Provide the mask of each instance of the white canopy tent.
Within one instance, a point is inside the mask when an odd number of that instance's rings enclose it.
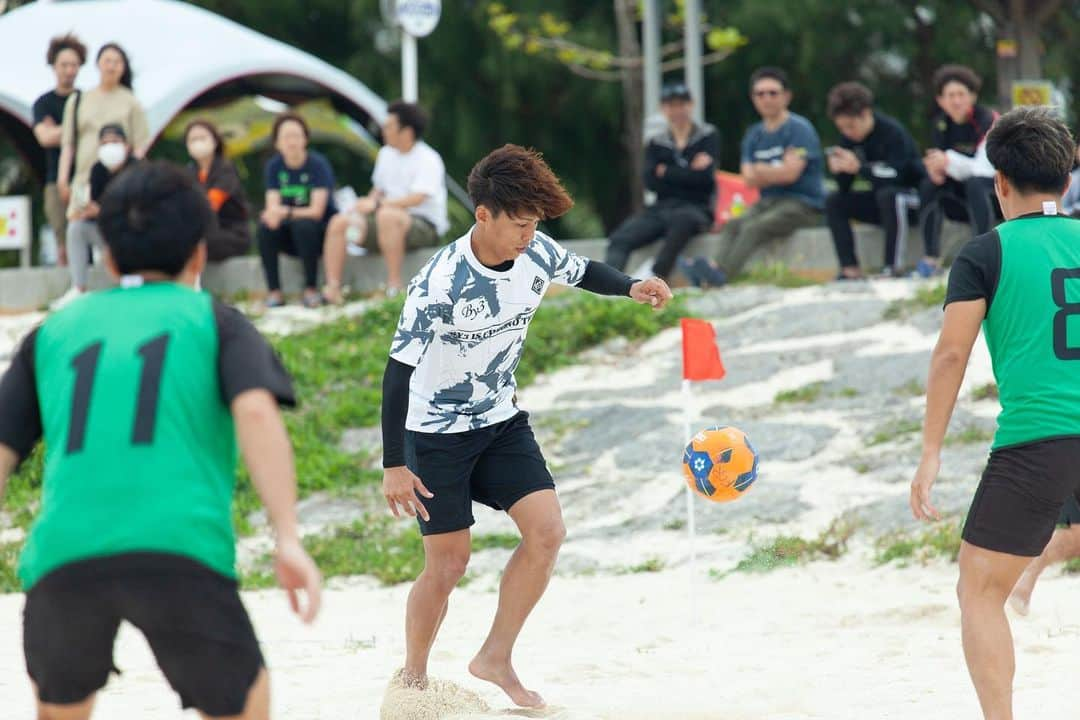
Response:
[[[336,109],[372,130],[385,116],[386,102],[350,75],[310,55],[208,11],[177,0],[40,0],[0,16],[0,126],[9,132],[22,153],[37,166],[41,155],[30,131],[33,101],[55,84],[51,69],[45,64],[45,52],[51,37],[72,31],[88,46],[91,56],[78,77],[78,88],[91,88],[97,83],[97,70],[92,58],[105,42],[117,42],[128,52],[134,74],[134,91],[146,110],[151,137],[156,138],[174,117],[185,108],[209,104],[247,95],[261,95],[292,103],[315,97],[330,97]]]

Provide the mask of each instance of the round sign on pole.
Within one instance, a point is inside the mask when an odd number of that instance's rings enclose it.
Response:
[[[441,12],[441,0],[396,0],[395,7],[397,22],[405,32],[414,37],[420,38],[429,35],[437,26]]]

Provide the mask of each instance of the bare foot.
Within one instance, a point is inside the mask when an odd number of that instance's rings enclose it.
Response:
[[[428,679],[426,674],[415,673],[402,668],[395,675],[392,682],[401,686],[421,690],[426,690],[428,686]]]
[[[1030,609],[1030,592],[1019,588],[1015,588],[1008,598],[1008,604],[1019,616],[1028,616]]]
[[[522,684],[512,666],[509,662],[492,661],[482,655],[478,655],[472,661],[469,666],[470,673],[480,679],[493,683],[502,689],[514,703],[521,707],[532,708],[545,707],[545,702],[539,694],[525,688]]]

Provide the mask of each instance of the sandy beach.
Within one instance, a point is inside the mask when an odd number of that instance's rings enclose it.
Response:
[[[498,575],[509,551],[491,550],[474,555],[471,583],[457,593],[432,658],[431,674],[479,695],[432,715],[416,697],[393,696],[380,716],[386,720],[476,720],[512,716],[581,720],[951,720],[980,717],[960,648],[955,565],[942,560],[907,566],[876,564],[873,542],[889,532],[913,529],[906,498],[920,439],[910,426],[922,417],[923,399],[918,393],[940,322],[940,308],[914,308],[895,320],[883,319],[890,302],[914,296],[916,282],[891,281],[785,290],[768,287],[737,287],[689,298],[693,312],[714,322],[729,374],[723,382],[696,385],[690,405],[693,426],[732,423],[747,431],[761,452],[761,478],[744,500],[725,506],[697,502],[696,564],[690,565],[680,467],[684,414],[677,330],[667,331],[638,346],[616,341],[587,352],[578,364],[540,379],[521,393],[556,476],[569,531],[555,579],[521,638],[515,663],[523,679],[546,697],[552,707],[532,714],[513,712],[500,692],[468,676],[465,667],[483,639],[495,607]],[[378,719],[388,682],[402,661],[405,585],[387,588],[366,577],[331,580],[322,618],[309,630],[292,617],[278,591],[245,594],[273,674],[275,717],[292,719]],[[1070,717],[1076,711],[1070,692],[1080,653],[1079,578],[1051,569],[1036,590],[1031,615],[1013,623],[1018,651],[1016,710],[1018,718]],[[124,627],[117,646],[116,662],[124,672],[100,696],[98,718],[184,718],[139,635]],[[839,518],[859,526],[844,557],[760,574],[731,571],[753,546],[781,534],[815,536]],[[32,702],[20,652],[20,595],[0,596],[0,690],[5,718],[32,718]],[[987,452],[985,440],[948,445],[935,498],[944,512],[956,518],[965,512]],[[971,390],[993,379],[981,340],[962,391],[954,428],[992,432],[997,402],[971,398]],[[477,532],[508,531],[507,519],[486,511],[478,514]],[[813,385],[817,389],[804,402],[779,402],[776,394]]]

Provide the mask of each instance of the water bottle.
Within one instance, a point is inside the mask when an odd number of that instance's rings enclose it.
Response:
[[[746,207],[745,200],[741,194],[741,193],[736,192],[733,197],[730,212],[732,218],[737,218],[744,214]]]

